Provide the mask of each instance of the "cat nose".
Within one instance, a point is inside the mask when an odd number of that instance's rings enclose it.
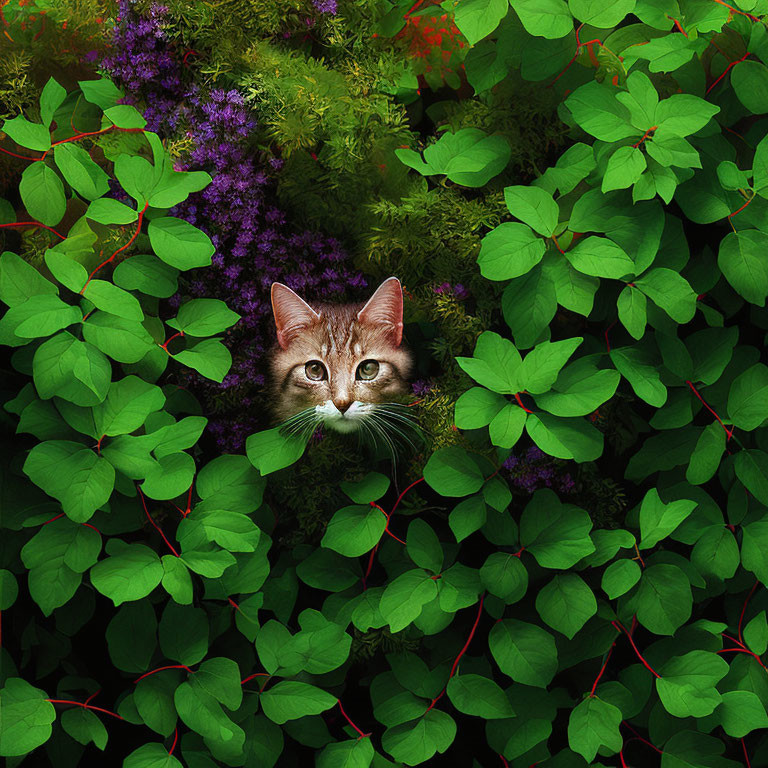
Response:
[[[338,410],[342,415],[348,410],[352,403],[352,400],[346,399],[342,399],[344,400],[338,399],[340,400],[333,400],[334,404]]]

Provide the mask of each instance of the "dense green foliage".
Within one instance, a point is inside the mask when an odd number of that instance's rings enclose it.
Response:
[[[768,314],[768,2],[754,0],[447,0],[444,4],[351,0],[315,21],[310,42],[300,37],[310,3],[240,1],[230,4],[170,2],[170,34],[191,56],[190,77],[241,89],[259,121],[253,152],[279,151],[285,160],[275,193],[299,227],[311,223],[345,239],[358,267],[374,277],[397,273],[406,284],[406,331],[423,377],[432,377],[414,410],[426,430],[426,447],[396,468],[330,438],[309,445],[268,428],[249,436],[245,455],[217,455],[205,438],[207,412],[174,377],[187,368],[220,383],[232,364],[224,335],[240,318],[217,298],[187,298],[177,310],[166,300],[211,264],[212,240],[169,210],[212,182],[208,172],[173,170],[184,139],[161,141],[108,78],[25,80],[37,27],[12,31],[21,42],[0,67],[2,173],[0,278],[4,462],[0,465],[1,557],[0,755],[12,766],[120,764],[127,768],[435,765],[570,768],[645,765],[727,768],[768,766],[768,621],[768,368],[764,353]],[[88,11],[63,1],[37,4],[60,23]],[[2,4],[25,19],[27,3]]]

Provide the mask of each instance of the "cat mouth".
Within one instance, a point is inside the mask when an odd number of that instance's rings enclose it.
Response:
[[[355,401],[342,413],[333,402],[329,400],[314,409],[324,426],[337,432],[347,434],[358,431],[361,427],[363,419],[373,410],[373,405]]]

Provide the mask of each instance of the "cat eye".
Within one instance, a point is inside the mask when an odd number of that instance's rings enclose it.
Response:
[[[359,365],[357,371],[357,378],[364,380],[373,380],[378,374],[380,366],[378,362],[374,360],[366,360]]]
[[[308,379],[315,381],[320,381],[327,378],[326,370],[323,364],[319,361],[314,360],[309,362],[305,365],[305,374]]]

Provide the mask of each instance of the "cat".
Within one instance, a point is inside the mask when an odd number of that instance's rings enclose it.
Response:
[[[271,298],[277,341],[271,356],[272,398],[274,415],[286,432],[308,436],[320,425],[340,433],[357,433],[375,440],[380,437],[391,448],[400,436],[408,440],[404,433],[412,423],[406,407],[400,402],[409,391],[407,380],[412,366],[411,354],[403,344],[403,293],[399,279],[391,276],[381,284],[365,304],[326,304],[311,306],[287,286],[276,282],[271,286]]]

